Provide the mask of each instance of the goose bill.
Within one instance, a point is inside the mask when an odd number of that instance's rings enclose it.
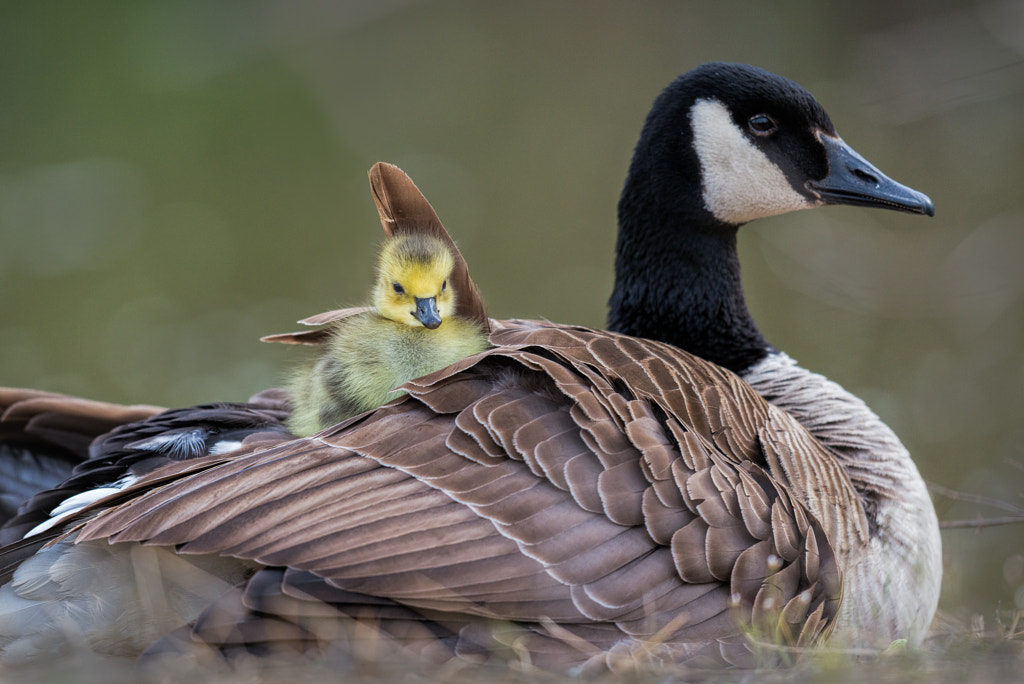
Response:
[[[839,138],[822,135],[818,137],[825,147],[830,171],[825,177],[816,181],[808,181],[807,188],[827,204],[843,204],[881,208],[934,216],[934,205],[929,197],[889,178]]]
[[[416,298],[416,310],[413,315],[421,322],[423,326],[429,329],[436,329],[441,325],[442,321],[434,297]]]

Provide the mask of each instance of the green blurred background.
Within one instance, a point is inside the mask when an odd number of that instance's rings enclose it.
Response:
[[[1024,233],[1024,2],[898,2],[458,2],[289,0],[78,2],[0,2],[0,384],[41,388],[114,401],[180,405],[244,398],[277,382],[301,350],[258,343],[259,335],[293,330],[296,318],[365,300],[379,228],[365,173],[377,159],[397,163],[416,180],[460,244],[495,317],[537,317],[601,327],[611,286],[617,196],[644,116],[656,94],[679,73],[707,60],[746,61],[790,77],[817,94],[846,140],[889,175],[931,195],[938,210],[934,219],[854,208],[830,208],[762,221],[740,234],[745,284],[754,313],[772,343],[863,397],[898,431],[930,482],[1024,505]],[[945,610],[993,616],[997,608],[1024,607],[1024,525],[945,532]],[[1003,511],[938,497],[941,519],[1004,515]]]

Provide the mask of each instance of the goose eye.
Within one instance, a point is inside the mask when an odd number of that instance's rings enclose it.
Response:
[[[444,292],[446,291],[447,283],[446,279],[442,284],[441,291]]]
[[[404,288],[398,283],[394,281],[393,285],[393,289],[395,293],[400,294],[404,294],[405,292]]]
[[[769,136],[777,130],[777,124],[771,117],[765,114],[759,114],[751,117],[748,121],[748,125],[750,129],[755,135],[762,136]]]

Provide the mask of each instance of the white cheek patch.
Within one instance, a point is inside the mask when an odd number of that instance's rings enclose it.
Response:
[[[796,191],[779,168],[762,152],[754,146],[734,123],[726,106],[716,100],[700,99],[691,108],[690,115],[695,151],[700,162],[703,179],[703,197],[706,208],[720,221],[731,224],[741,224],[755,219],[818,206],[820,202],[810,200]]]

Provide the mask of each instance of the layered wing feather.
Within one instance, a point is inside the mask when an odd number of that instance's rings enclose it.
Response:
[[[163,410],[158,407],[141,405],[127,406],[89,400],[36,390],[0,388],[0,466],[4,475],[0,483],[0,525],[9,521],[30,498],[58,484],[67,478],[75,467],[91,456],[90,447],[96,438],[119,425],[145,419]]]
[[[840,562],[830,540],[852,528],[853,545],[867,525],[852,487],[831,464],[832,458],[794,419],[767,404],[737,376],[666,345],[587,329],[532,322],[493,322],[494,349],[406,385],[409,395],[358,419],[308,438],[163,469],[121,495],[122,503],[98,515],[79,530],[77,538],[173,545],[186,554],[221,553],[301,573],[307,586],[319,582],[349,598],[326,600],[343,613],[375,614],[374,601],[400,607],[404,621],[432,631],[441,622],[450,633],[470,633],[481,618],[514,621],[546,644],[562,644],[562,657],[584,657],[570,642],[579,637],[603,653],[619,640],[654,636],[690,654],[712,641],[732,661],[747,656],[742,637],[749,632],[793,643],[808,643],[830,630],[840,600]],[[253,605],[257,583],[240,589]]]
[[[0,440],[2,453],[21,445],[31,464],[43,463],[55,453],[63,467],[55,468],[50,478],[40,483],[0,527],[0,543],[6,544],[21,539],[25,533],[47,520],[59,506],[73,510],[114,491],[128,480],[136,478],[171,462],[185,460],[206,454],[212,449],[229,450],[246,442],[256,442],[289,435],[282,425],[289,411],[282,393],[268,391],[255,396],[247,403],[220,403],[166,411],[157,407],[141,406],[120,406],[59,395],[36,396],[32,391],[0,390],[13,401],[4,415],[7,432]],[[4,466],[5,481],[12,481],[26,470]]]

